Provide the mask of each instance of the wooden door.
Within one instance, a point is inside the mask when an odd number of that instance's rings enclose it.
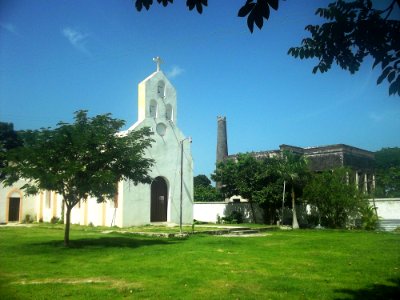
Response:
[[[158,177],[154,179],[151,185],[151,222],[167,222],[168,197],[168,190],[166,182],[162,177]]]
[[[15,221],[19,221],[20,200],[20,198],[17,198],[14,197],[10,198],[9,199],[9,210],[8,221],[11,222]]]

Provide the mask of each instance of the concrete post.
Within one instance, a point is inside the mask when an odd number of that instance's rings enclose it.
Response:
[[[375,191],[376,185],[376,181],[375,174],[372,174],[372,190]]]
[[[355,173],[355,184],[358,191],[359,188],[359,175],[357,170]]]

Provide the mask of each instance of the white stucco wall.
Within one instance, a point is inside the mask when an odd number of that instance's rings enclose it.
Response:
[[[154,142],[151,147],[146,150],[146,157],[155,160],[155,164],[149,173],[152,178],[161,177],[165,179],[168,189],[167,222],[179,224],[180,219],[180,192],[181,144],[184,139],[183,146],[183,206],[182,223],[191,224],[193,220],[193,162],[191,154],[191,143],[183,134],[177,126],[177,105],[176,92],[174,88],[162,72],[155,72],[139,84],[138,107],[138,112],[139,120],[128,130],[138,130],[144,127],[148,127],[152,129]],[[122,217],[122,227],[136,225],[149,224],[151,215],[151,186],[148,184],[140,184],[136,186],[128,181],[123,182],[121,203],[123,208]],[[162,97],[159,95],[157,87],[161,80],[165,85],[165,89]],[[150,111],[150,105],[154,103],[157,104],[157,111],[155,115]],[[166,114],[168,106],[173,111],[172,115],[169,120]],[[165,129],[165,133],[161,134],[157,127],[161,124]]]
[[[219,215],[220,217],[224,217],[225,215],[225,210],[227,203],[225,202],[215,202],[210,203],[206,202],[196,202],[195,204],[194,202],[193,217],[194,219],[199,221],[206,222],[216,223]]]
[[[32,217],[35,222],[37,219],[37,215],[36,204],[38,200],[39,196],[38,195],[32,196],[28,196],[24,194],[21,188],[27,181],[20,180],[10,187],[5,187],[0,183],[0,223],[8,223],[9,203],[9,198],[13,197],[20,198],[19,217],[19,222],[21,222],[25,219],[26,215],[30,215],[31,219]]]
[[[233,211],[238,211],[242,213],[245,222],[252,222],[251,213],[251,208],[249,202],[241,202],[237,203],[229,202],[195,202],[193,208],[193,218],[198,221],[216,223],[218,219],[218,214],[220,218],[226,217]],[[257,218],[257,220],[262,220],[262,213],[256,204],[253,204]]]
[[[155,160],[156,162],[150,173],[151,178],[162,177],[166,180],[168,188],[168,198],[167,221],[173,223],[179,223],[180,211],[180,168],[181,150],[179,141],[184,139],[182,133],[176,128],[169,126],[164,136],[154,135],[153,138],[156,141],[151,148],[146,151],[146,156]],[[123,193],[123,227],[141,224],[150,224],[151,185],[147,184],[140,184],[136,186],[129,182],[124,182]],[[191,224],[193,219],[193,177],[191,151],[189,142],[185,141],[183,145],[184,152],[183,159],[183,210],[183,223]],[[151,120],[146,120],[139,126],[154,126]]]
[[[400,198],[377,198],[379,199],[375,199],[375,205],[377,209],[377,213],[380,218],[383,219],[400,219]],[[373,205],[374,200],[370,200],[371,205]]]

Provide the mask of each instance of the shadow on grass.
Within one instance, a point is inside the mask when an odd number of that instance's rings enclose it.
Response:
[[[339,289],[335,291],[342,294],[347,294],[346,296],[338,297],[335,299],[345,300],[343,299],[366,300],[379,299],[392,300],[399,299],[400,291],[400,278],[396,279],[389,280],[395,285],[374,284],[365,288],[356,290],[348,289]]]
[[[92,238],[74,239],[70,240],[70,243],[69,247],[65,247],[62,240],[56,240],[46,241],[39,243],[31,243],[26,246],[54,247],[56,248],[75,249],[88,248],[92,249],[117,248],[138,248],[144,246],[161,245],[165,245],[174,244],[180,241],[176,239],[170,239],[166,240],[153,238],[124,237],[100,237],[98,238],[94,237]]]

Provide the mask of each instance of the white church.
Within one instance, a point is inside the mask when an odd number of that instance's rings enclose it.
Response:
[[[185,136],[177,125],[177,98],[175,89],[160,68],[161,61],[158,57],[153,60],[157,63],[157,70],[138,85],[138,121],[126,131],[137,130],[144,127],[150,127],[154,133],[152,137],[155,141],[146,153],[147,157],[154,159],[155,163],[150,171],[150,175],[153,179],[152,183],[135,185],[128,181],[122,181],[118,183],[118,193],[115,198],[99,205],[94,198],[75,206],[72,211],[71,218],[71,224],[127,227],[137,225],[142,225],[160,222],[164,223],[179,224],[182,217],[182,224],[191,224],[193,220],[193,162],[191,152],[191,139]],[[49,222],[54,218],[60,218],[62,211],[62,196],[52,191],[44,191],[34,196],[28,196],[20,189],[24,183],[22,180],[10,187],[0,186],[0,223],[23,222],[28,214],[35,221]]]

